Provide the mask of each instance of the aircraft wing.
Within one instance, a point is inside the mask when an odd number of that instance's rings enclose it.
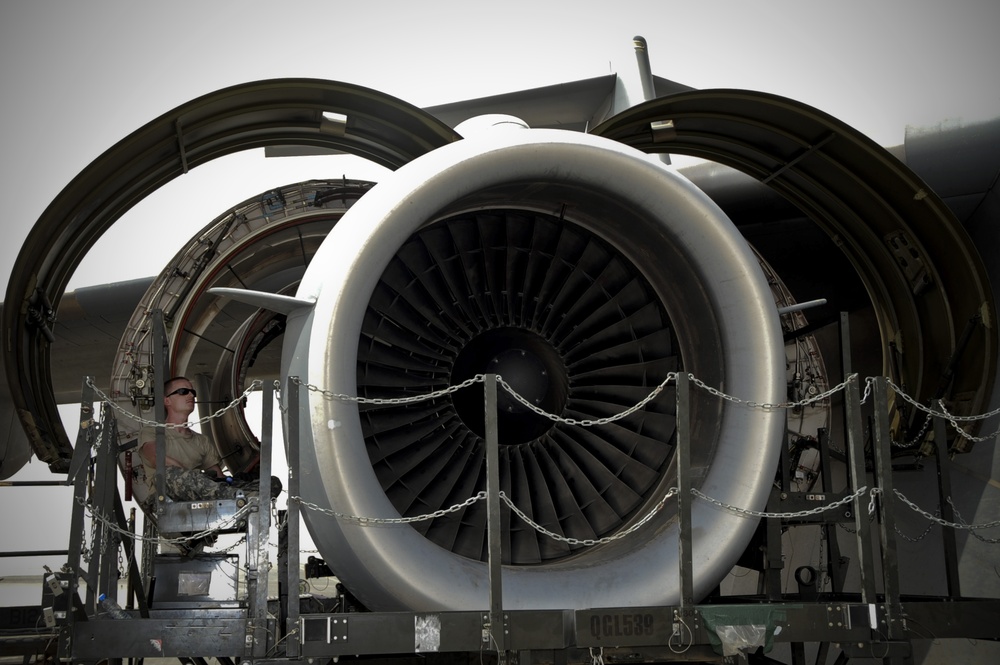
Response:
[[[423,109],[452,128],[473,117],[491,114],[509,115],[522,119],[529,127],[562,129],[585,132],[636,101],[630,99],[620,78],[615,73],[603,76],[427,107]],[[338,154],[335,150],[312,146],[267,146],[264,153],[271,157],[329,154]],[[693,88],[659,76],[652,76],[657,97],[693,90]]]
[[[56,404],[78,403],[81,397],[83,377],[92,376],[97,386],[108,386],[115,354],[131,315],[152,281],[153,277],[82,288],[65,294],[61,300],[52,330],[55,340],[51,348],[51,388]],[[33,452],[11,399],[5,374],[0,384],[0,473],[0,479],[9,478],[29,460]],[[52,460],[61,460],[65,456],[56,450],[51,450]],[[57,462],[53,470],[63,469],[61,462]]]
[[[23,426],[12,401],[5,374],[0,380],[0,480],[5,480],[22,468],[31,458],[33,451]],[[0,370],[3,370],[3,360],[0,356]]]
[[[424,109],[453,127],[470,118],[486,114],[506,114],[521,118],[529,127],[565,129],[579,131],[586,131],[626,107],[628,102],[618,75],[610,74],[601,77],[430,107]],[[657,98],[694,89],[661,77],[653,76]]]

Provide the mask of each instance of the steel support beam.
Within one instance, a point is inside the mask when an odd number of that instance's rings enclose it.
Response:
[[[676,383],[676,451],[678,494],[677,492],[679,533],[678,539],[680,590],[680,613],[686,619],[692,615],[694,602],[693,579],[693,540],[691,510],[693,503],[690,454],[691,442],[690,405],[690,383],[688,374],[682,371],[677,374]]]
[[[274,392],[271,383],[265,383],[263,392],[261,446],[259,470],[258,498],[249,498],[254,511],[248,522],[248,558],[246,572],[249,605],[247,617],[245,655],[255,658],[262,658],[268,651],[268,574],[270,565],[268,559],[271,494],[270,490]]]
[[[286,582],[289,593],[289,599],[285,609],[285,652],[288,657],[295,658],[300,655],[301,636],[299,632],[299,614],[300,608],[298,591],[300,568],[300,504],[294,497],[299,497],[299,436],[300,420],[296,418],[287,418],[286,460],[288,465],[286,528],[287,550],[286,558],[288,578]],[[289,413],[298,413],[300,406],[300,387],[297,378],[286,381],[286,407]]]
[[[848,447],[852,491],[857,492],[868,486],[860,396],[858,376],[852,376],[845,389],[845,409],[847,421]],[[861,580],[860,579],[862,598],[865,602],[876,603],[876,593],[873,550],[871,537],[868,504],[868,493],[857,496],[853,503],[854,516]]]
[[[898,562],[896,542],[896,523],[894,506],[895,500],[891,456],[891,435],[889,425],[889,417],[888,386],[885,377],[875,377],[873,384],[874,410],[874,421],[875,477],[881,490],[878,502],[882,561],[882,577],[885,605],[884,621],[886,625],[884,632],[890,641],[901,639],[905,622],[900,604]]]
[[[486,649],[495,648],[499,654],[507,650],[507,632],[504,619],[502,585],[502,551],[500,501],[499,448],[497,398],[497,375],[487,373],[484,384],[485,398],[485,437],[486,441],[488,560],[490,588],[489,598],[490,602],[488,629],[483,631],[483,640],[489,636],[493,643],[484,645]]]
[[[935,418],[933,426],[934,446],[935,453],[939,502],[942,520],[955,523],[955,514],[954,507],[950,501],[952,496],[950,465],[951,461],[948,451],[947,438],[947,421],[941,418]],[[945,563],[945,571],[949,596],[956,599],[961,597],[961,586],[959,572],[956,535],[954,529],[947,527],[942,527],[942,544]]]

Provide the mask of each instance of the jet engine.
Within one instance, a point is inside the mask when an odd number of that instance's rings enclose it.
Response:
[[[364,604],[377,609],[471,609],[487,606],[485,505],[471,505],[413,526],[393,520],[448,509],[485,489],[482,385],[416,402],[392,399],[428,395],[486,373],[500,374],[520,396],[561,418],[600,419],[631,408],[676,370],[691,373],[708,384],[759,402],[780,402],[785,390],[784,346],[772,297],[757,260],[733,225],[699,189],[618,142],[559,130],[503,130],[447,145],[399,169],[348,210],[315,254],[295,295],[304,305],[288,316],[282,374],[312,386],[302,416],[302,497],[322,510],[304,511],[312,536],[332,567]],[[510,517],[503,577],[505,606],[513,608],[632,606],[678,602],[676,521],[667,509],[621,540],[606,538],[644,518],[677,478],[673,461],[674,405],[669,390],[649,407],[617,422],[584,428],[542,417],[505,394],[499,416],[502,488],[509,500],[556,539]],[[782,413],[756,410],[701,393],[693,404],[696,485],[715,499],[760,509],[773,477],[784,421]],[[695,592],[702,595],[717,584],[744,550],[757,522],[698,502],[695,510]],[[329,394],[378,398],[390,405],[363,403]],[[333,517],[321,509],[366,519],[366,523]],[[604,541],[584,546],[567,543],[587,539]]]

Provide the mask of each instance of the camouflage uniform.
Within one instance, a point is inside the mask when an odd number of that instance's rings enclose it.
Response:
[[[165,452],[166,456],[178,461],[183,468],[168,466],[164,469],[165,477],[165,491],[168,497],[175,500],[195,500],[221,498],[233,498],[235,492],[230,496],[217,495],[226,486],[213,482],[200,471],[220,465],[220,457],[213,443],[204,435],[188,430],[182,430],[175,428],[165,428],[164,433]],[[152,503],[155,496],[155,465],[151,465],[145,457],[140,455],[143,467],[145,480],[148,486],[148,502]],[[156,440],[156,429],[147,425],[139,433],[139,445]]]
[[[179,501],[197,501],[207,499],[211,500],[236,498],[238,488],[226,482],[215,482],[199,470],[185,470],[178,467],[168,466],[165,470],[165,491],[170,498]]]
[[[167,428],[164,433],[165,455],[188,467],[167,466],[163,469],[164,477],[164,491],[167,497],[176,501],[198,501],[236,498],[237,489],[224,482],[215,482],[201,470],[218,465],[220,461],[217,449],[207,437],[191,431],[182,431],[175,428]],[[189,557],[202,552],[206,546],[214,545],[217,538],[213,535],[193,540],[180,540],[191,534],[166,532],[159,535],[165,539],[160,546],[161,552],[178,552]],[[142,477],[148,493],[142,506],[150,512],[155,504],[156,493],[155,480],[155,467],[150,465],[142,455]],[[155,441],[156,429],[147,426],[139,434],[140,442]]]
[[[176,501],[189,501],[235,499],[240,491],[245,495],[258,494],[259,482],[256,478],[231,479],[219,483],[200,471],[219,465],[220,461],[216,448],[206,436],[193,432],[183,432],[169,428],[165,432],[165,454],[187,467],[166,466],[164,470],[164,487],[167,497]],[[147,460],[141,456],[143,470],[142,481],[146,484],[148,493],[145,504],[149,509],[154,504],[155,492],[155,468],[149,465]],[[155,441],[155,430],[150,427],[142,430],[139,436],[140,441]],[[280,493],[282,485],[279,479],[271,477],[272,499]]]

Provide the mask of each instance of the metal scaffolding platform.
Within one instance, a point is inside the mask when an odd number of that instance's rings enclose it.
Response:
[[[767,511],[741,511],[761,520],[761,592],[753,596],[725,596],[718,592],[696,602],[692,588],[692,504],[700,494],[689,481],[691,376],[676,375],[679,554],[680,603],[671,606],[574,608],[555,610],[512,610],[505,607],[502,591],[501,500],[498,481],[497,376],[485,376],[488,533],[489,604],[476,611],[368,612],[338,602],[332,611],[300,597],[298,420],[290,417],[286,433],[288,509],[279,518],[278,598],[269,600],[270,458],[275,385],[264,385],[259,493],[231,501],[173,503],[156,515],[162,530],[190,532],[222,528],[246,533],[245,592],[237,590],[234,555],[217,554],[170,560],[154,554],[156,535],[146,530],[142,572],[135,557],[135,520],[126,518],[118,488],[118,453],[114,410],[105,404],[99,419],[92,406],[102,400],[89,379],[84,381],[79,434],[68,479],[75,489],[67,565],[46,577],[42,607],[47,628],[58,637],[58,658],[70,662],[146,658],[217,659],[222,663],[320,663],[347,659],[383,662],[417,659],[431,663],[510,662],[562,665],[567,662],[777,662],[767,656],[775,644],[788,643],[791,663],[805,664],[808,644],[817,664],[868,657],[888,663],[909,663],[914,640],[957,638],[1000,641],[1000,599],[964,597],[959,587],[953,529],[945,528],[943,542],[948,596],[914,597],[900,593],[895,537],[894,493],[887,381],[876,377],[870,385],[874,400],[869,447],[865,445],[861,384],[855,374],[844,382],[848,486],[836,492],[829,474],[830,447],[821,436],[823,494],[790,491],[786,447]],[[860,584],[856,590],[845,589],[845,562],[836,546],[826,552],[831,591],[816,589],[815,580],[796,574],[800,592],[791,595],[781,589],[782,531],[805,523],[830,531],[846,523],[855,535]],[[100,595],[117,596],[120,555],[128,564],[127,620],[112,620],[98,605]],[[947,507],[949,492],[945,421],[935,421],[940,504]],[[294,414],[300,408],[300,385],[292,376],[282,385],[283,407]],[[89,544],[84,542],[86,514],[94,525]],[[221,577],[234,580],[220,590],[211,583]],[[942,521],[951,522],[951,513],[942,511]]]

